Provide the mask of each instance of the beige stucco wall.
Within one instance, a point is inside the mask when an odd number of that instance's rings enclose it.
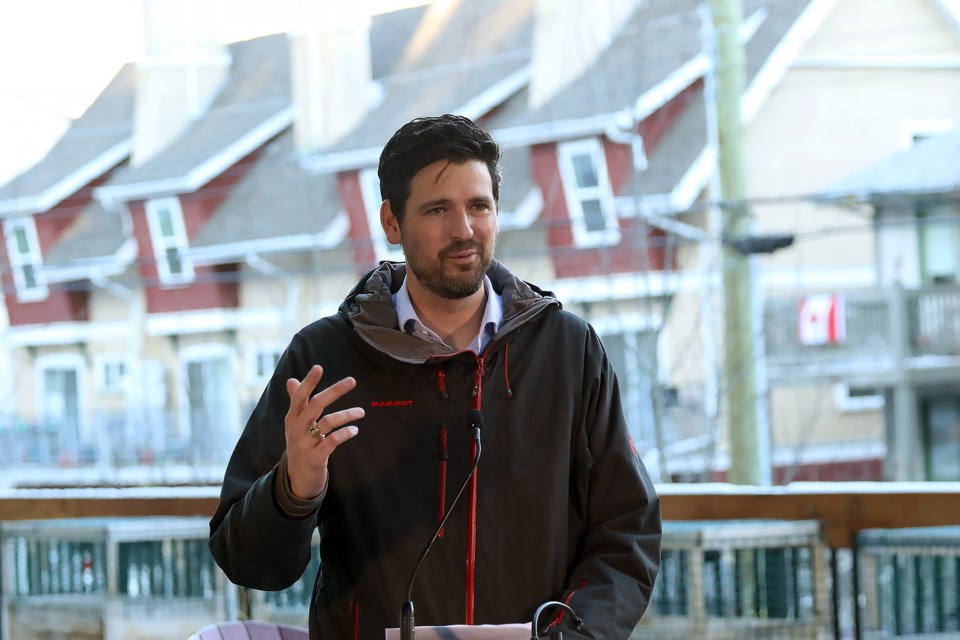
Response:
[[[908,146],[911,133],[960,123],[960,69],[896,69],[901,64],[922,64],[938,56],[960,56],[960,36],[947,25],[926,0],[839,0],[832,14],[813,37],[747,129],[750,195],[755,198],[774,198],[813,194],[834,182]],[[764,260],[766,268],[799,268],[869,266],[874,264],[874,243],[869,229],[870,209],[853,210],[787,201],[755,208],[760,228],[772,232],[789,230],[799,233],[796,245]],[[829,64],[849,64],[863,60],[878,67],[828,68]],[[863,226],[863,232],[839,228]]]
[[[859,411],[841,411],[835,402],[833,385],[827,381],[814,384],[773,388],[770,395],[770,409],[772,429],[771,438],[774,445],[782,447],[796,447],[812,443],[845,443],[867,440],[884,440],[882,409]]]
[[[960,34],[950,28],[926,0],[838,0],[834,10],[803,50],[746,130],[750,196],[754,198],[783,200],[772,204],[758,204],[752,208],[761,231],[797,233],[796,244],[760,261],[768,278],[765,297],[812,290],[842,291],[872,283],[886,245],[874,238],[871,209],[864,207],[850,209],[813,204],[805,197],[910,145],[910,134],[960,123]],[[771,440],[775,446],[794,448],[806,444],[860,441],[884,441],[883,411],[843,412],[834,403],[832,381],[813,380],[803,386],[776,386],[770,393]],[[902,68],[906,64],[920,65],[937,57],[955,60],[952,68]],[[909,242],[910,234],[899,234],[900,243]],[[821,275],[810,285],[812,274]]]

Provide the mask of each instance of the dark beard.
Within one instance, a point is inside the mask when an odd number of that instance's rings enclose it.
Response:
[[[490,266],[491,260],[486,254],[482,246],[473,242],[466,242],[452,245],[440,253],[441,262],[436,271],[427,272],[408,260],[407,266],[413,273],[419,282],[426,290],[439,297],[446,299],[460,299],[471,296],[478,291]],[[471,273],[460,272],[463,278],[444,275],[442,261],[445,256],[461,252],[466,250],[474,250],[478,251],[479,263],[478,268]]]

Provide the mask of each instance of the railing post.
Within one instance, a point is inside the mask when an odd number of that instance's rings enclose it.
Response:
[[[842,633],[840,617],[840,580],[838,560],[838,549],[831,547],[830,552],[829,568],[831,576],[831,599],[833,626],[835,640],[842,640]]]
[[[237,586],[238,616],[238,620],[253,620],[253,601],[254,595],[253,590],[246,587]]]
[[[860,579],[860,556],[856,536],[851,540],[852,564],[853,607],[854,628],[855,640],[863,640],[862,616],[861,603],[862,597]]]
[[[8,581],[5,571],[8,561],[7,554],[9,545],[3,534],[3,523],[0,521],[0,640],[7,640],[9,636],[5,612],[6,602],[6,589]],[[10,582],[12,583],[12,572]]]
[[[906,362],[910,354],[908,312],[904,290],[899,283],[893,283],[888,296],[890,336],[895,368],[895,381],[892,395],[894,407],[886,414],[891,421],[887,426],[888,432],[888,443],[886,479],[897,481],[913,481],[920,480],[920,443],[916,394],[906,367]]]

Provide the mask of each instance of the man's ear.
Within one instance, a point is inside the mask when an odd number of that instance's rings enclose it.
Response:
[[[401,239],[399,222],[392,209],[389,200],[384,200],[381,205],[380,212],[380,218],[381,224],[387,239],[390,243],[396,245],[400,244]]]

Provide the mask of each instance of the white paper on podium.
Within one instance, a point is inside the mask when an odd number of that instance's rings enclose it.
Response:
[[[530,624],[507,624],[505,625],[459,625],[436,627],[415,627],[416,640],[530,640]],[[398,628],[386,629],[386,640],[399,640],[400,632]]]

